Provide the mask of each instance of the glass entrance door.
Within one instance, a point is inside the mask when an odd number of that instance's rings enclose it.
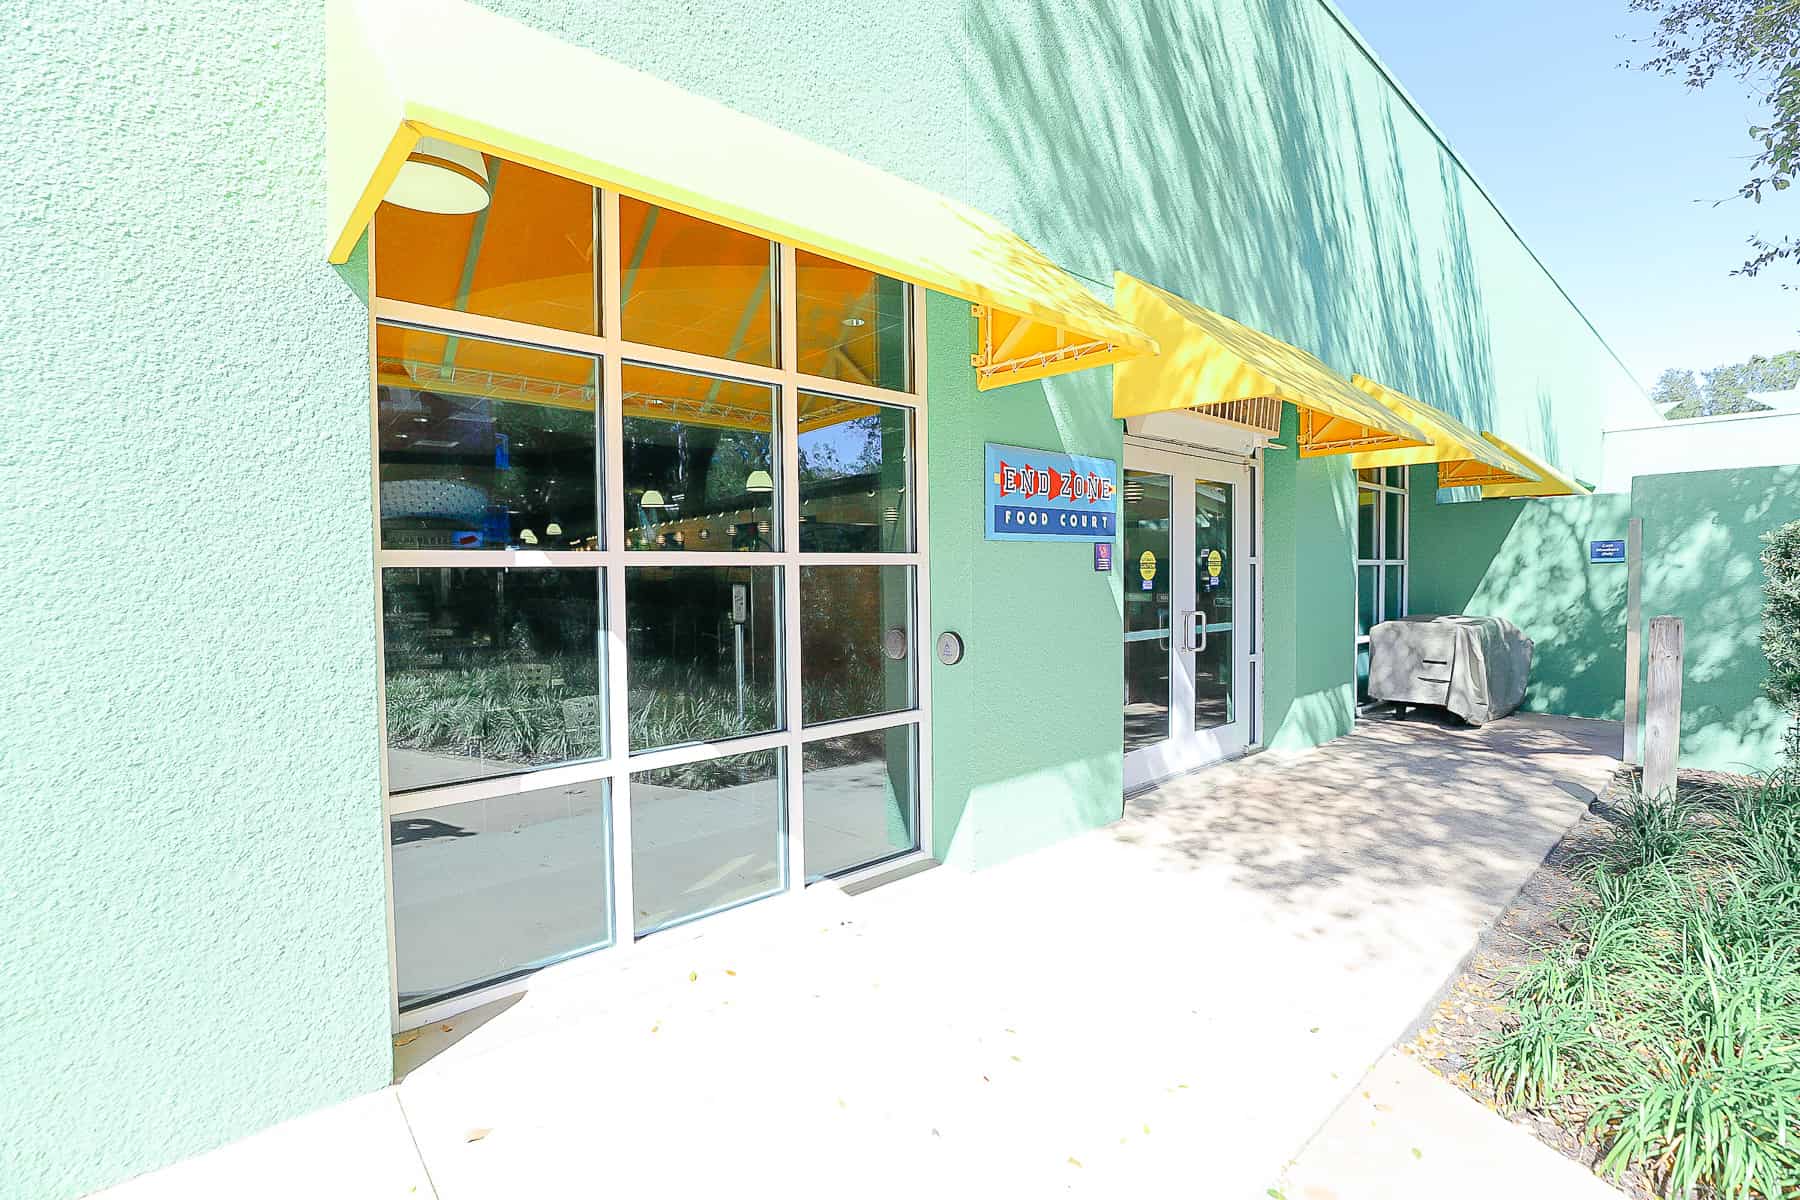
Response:
[[[1239,753],[1249,744],[1249,685],[1253,644],[1254,575],[1249,468],[1127,443],[1123,493],[1124,613],[1123,618],[1125,783],[1127,792]]]

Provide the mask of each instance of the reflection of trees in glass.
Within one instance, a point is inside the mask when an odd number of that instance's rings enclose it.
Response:
[[[798,449],[799,471],[802,484],[835,480],[849,476],[872,475],[880,471],[888,448],[885,423],[877,414],[855,418],[821,429],[800,434]],[[895,446],[892,453],[897,457],[902,446]]]
[[[801,701],[803,720],[809,724],[886,712],[911,707],[910,684],[913,654],[910,627],[910,570],[902,567],[809,567],[802,570],[801,619],[803,686]],[[893,628],[908,638],[903,658],[889,659],[883,651],[884,635]]]
[[[742,430],[629,416],[624,422],[626,487],[630,504],[626,524],[642,529],[654,525],[742,510],[771,509],[771,492],[751,493],[748,486],[750,473],[761,470],[773,476],[772,440],[767,430]],[[661,494],[666,506],[652,511],[636,503],[649,489]]]

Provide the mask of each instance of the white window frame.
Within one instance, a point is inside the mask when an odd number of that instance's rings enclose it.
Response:
[[[597,188],[600,335],[582,334],[378,297],[375,275],[374,222],[368,232],[370,430],[378,723],[384,857],[387,879],[390,1014],[394,1030],[424,1025],[525,989],[548,973],[615,969],[628,963],[637,944],[632,887],[629,776],[637,772],[771,749],[782,750],[784,887],[777,893],[736,907],[767,912],[799,899],[806,886],[802,750],[809,742],[914,725],[915,850],[830,877],[838,887],[914,869],[931,858],[932,822],[930,693],[932,652],[928,539],[926,289],[909,284],[910,391],[896,391],[798,372],[795,247],[776,241],[780,366],[762,366],[629,341],[620,335],[619,193]],[[600,473],[605,549],[583,551],[426,551],[381,549],[378,391],[375,332],[382,322],[498,339],[597,357],[600,365]],[[382,577],[384,567],[565,567],[598,570],[606,609],[607,758],[393,794],[388,787]],[[448,805],[597,780],[609,780],[612,940],[609,946],[452,998],[400,1011],[395,937],[391,823],[395,817]],[[778,391],[782,550],[687,552],[626,550],[623,494],[613,494],[623,476],[622,365],[627,361],[771,384]],[[645,566],[725,566],[775,568],[780,579],[783,729],[772,733],[630,754],[626,663],[625,570]],[[799,621],[802,566],[911,566],[914,583],[911,659],[914,667],[915,707],[898,712],[808,726],[802,725]],[[802,390],[905,408],[912,414],[908,482],[914,549],[905,553],[800,552],[798,401]],[[730,910],[655,932],[660,944],[738,924]]]
[[[1375,589],[1375,624],[1387,618],[1387,567],[1401,567],[1401,590],[1399,616],[1410,612],[1410,518],[1409,467],[1402,467],[1378,468],[1380,482],[1368,482],[1354,472],[1360,509],[1360,492],[1369,492],[1375,495],[1374,529],[1376,558],[1356,558],[1353,597],[1353,624],[1360,619],[1360,578],[1363,567],[1374,567]],[[1385,516],[1387,495],[1398,495],[1400,499],[1400,551],[1397,557],[1388,552]],[[1357,680],[1357,659],[1372,640],[1367,633],[1358,633],[1354,640],[1351,663],[1353,689]],[[1397,486],[1386,482],[1390,471],[1398,471],[1400,482]],[[1352,549],[1360,555],[1359,529],[1353,529],[1351,535],[1356,541]]]

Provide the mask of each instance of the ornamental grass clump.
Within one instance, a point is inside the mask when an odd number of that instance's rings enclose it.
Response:
[[[1588,897],[1562,915],[1567,935],[1521,971],[1508,992],[1506,1026],[1477,1056],[1477,1068],[1504,1104],[1548,1114],[1595,1142],[1603,1176],[1641,1167],[1670,1197],[1724,1197],[1783,1200],[1800,1197],[1800,770],[1785,769],[1726,790],[1669,799],[1631,798],[1614,816],[1614,838],[1579,868]]]
[[[1763,688],[1770,699],[1792,718],[1785,739],[1786,759],[1790,767],[1800,768],[1800,521],[1790,522],[1764,535],[1767,547],[1761,555],[1765,576],[1765,598],[1761,643],[1770,668]]]

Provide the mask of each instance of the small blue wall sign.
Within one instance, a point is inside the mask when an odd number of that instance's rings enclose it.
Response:
[[[1118,524],[1118,465],[1110,460],[990,443],[986,447],[985,535],[988,540],[1094,541],[1114,537]]]
[[[1113,559],[1113,544],[1109,542],[1094,542],[1094,570],[1099,573],[1111,573]]]
[[[1623,563],[1626,559],[1626,542],[1622,539],[1615,540],[1600,540],[1590,541],[1590,563]]]

